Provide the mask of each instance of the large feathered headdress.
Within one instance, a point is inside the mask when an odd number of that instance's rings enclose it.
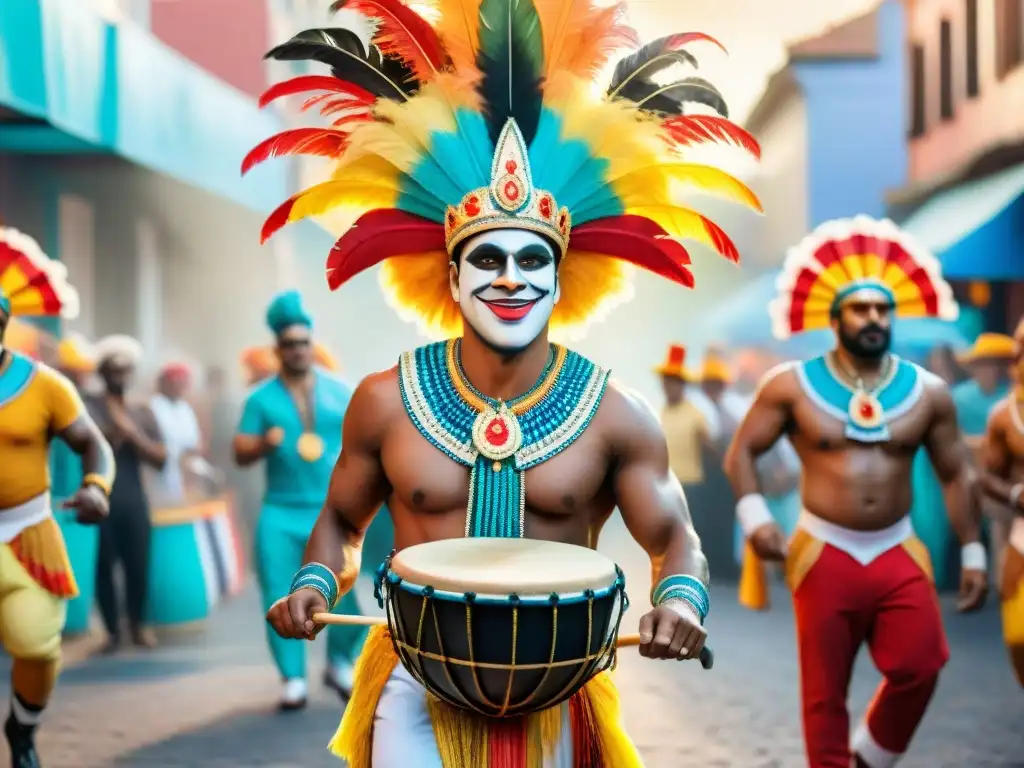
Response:
[[[448,287],[448,262],[459,243],[476,233],[498,228],[522,228],[545,235],[560,251],[561,298],[551,319],[555,328],[579,327],[628,293],[630,263],[691,288],[690,258],[680,239],[701,242],[732,261],[739,260],[736,247],[720,227],[685,204],[686,191],[716,195],[761,210],[756,197],[744,184],[717,168],[696,162],[689,149],[703,143],[731,143],[758,155],[757,141],[727,119],[724,99],[708,81],[692,76],[660,82],[654,79],[675,63],[693,69],[697,62],[685,46],[713,39],[698,33],[671,35],[648,44],[619,61],[603,95],[593,82],[615,48],[636,47],[635,32],[620,24],[619,7],[599,7],[591,0],[430,0],[432,24],[400,0],[339,0],[331,8],[355,11],[374,23],[368,50],[354,30],[339,27],[304,31],[267,54],[277,60],[313,60],[330,66],[331,75],[306,74],[271,87],[261,99],[262,105],[288,95],[307,94],[304,109],[315,107],[332,121],[331,126],[288,130],[261,143],[244,159],[243,172],[269,157],[285,154],[320,155],[337,160],[331,179],[294,195],[270,216],[262,232],[264,241],[288,222],[341,209],[359,218],[337,242],[326,264],[332,290],[367,268],[382,262],[382,284],[392,305],[431,334],[458,332],[462,321]],[[713,108],[718,115],[688,113],[695,102]]]
[[[939,261],[908,233],[900,229],[891,221],[859,216],[825,222],[789,251],[777,282],[779,295],[769,306],[775,336],[781,340],[806,331],[828,328],[835,311],[846,298],[865,290],[876,292],[888,300],[898,317],[956,320],[959,310],[950,287],[943,278]]]
[[[78,294],[68,282],[66,266],[49,258],[32,237],[13,228],[0,228],[0,309],[8,315],[75,318],[79,310]]]

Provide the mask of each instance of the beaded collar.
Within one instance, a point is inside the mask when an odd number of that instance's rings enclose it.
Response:
[[[852,441],[867,443],[885,442],[891,438],[889,424],[907,413],[917,404],[923,392],[923,383],[918,366],[890,354],[889,367],[881,382],[871,390],[848,385],[827,355],[797,364],[796,371],[802,388],[817,408],[845,423],[845,436]]]
[[[590,424],[606,389],[609,373],[578,354],[554,344],[547,365],[535,386],[522,396],[506,403],[484,396],[470,384],[461,367],[458,339],[431,344],[403,354],[399,360],[400,386],[407,414],[423,436],[451,459],[471,469],[465,536],[518,537],[524,536],[525,471],[549,459],[569,447]]]

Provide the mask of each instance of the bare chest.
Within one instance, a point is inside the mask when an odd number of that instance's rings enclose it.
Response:
[[[1006,431],[1006,439],[1011,459],[1011,480],[1016,481],[1024,480],[1024,415],[1020,411],[1020,405],[1010,404],[1010,424]]]
[[[471,469],[453,460],[425,439],[408,418],[401,418],[391,427],[382,447],[382,464],[391,489],[391,504],[415,515],[432,516],[465,515],[469,503]],[[557,455],[524,472],[526,511],[531,518],[554,521],[581,516],[590,517],[597,509],[612,503],[607,489],[610,463],[597,430],[592,425],[573,444]]]

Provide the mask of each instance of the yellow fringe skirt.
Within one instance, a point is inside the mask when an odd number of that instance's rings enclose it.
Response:
[[[542,768],[544,759],[554,753],[563,736],[563,720],[561,706],[518,718],[488,718],[454,708],[425,693],[443,768]],[[574,759],[571,768],[644,768],[639,754],[626,734],[622,723],[618,693],[607,672],[593,679],[569,701],[569,707]],[[380,697],[399,660],[385,627],[373,627],[355,668],[353,692],[340,725],[329,746],[332,753],[348,762],[349,768],[371,768],[374,717]]]
[[[69,559],[64,539],[57,521],[51,517],[21,531],[9,544],[12,552],[31,577],[42,587],[54,595],[64,599],[73,599],[79,595],[78,588]]]
[[[1018,681],[1024,688],[1024,553],[1009,545],[1004,563],[1000,589],[1004,642],[1007,648],[1014,671]]]

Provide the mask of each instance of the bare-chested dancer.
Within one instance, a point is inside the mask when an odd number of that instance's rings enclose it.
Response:
[[[385,258],[383,278],[398,306],[453,338],[402,355],[398,368],[370,376],[357,387],[345,420],[342,451],[291,596],[272,607],[267,617],[283,637],[311,637],[316,630],[311,617],[336,598],[333,587],[317,592],[337,575],[342,591],[356,569],[353,555],[376,512],[385,501],[393,516],[396,548],[464,536],[525,537],[585,546],[618,506],[630,532],[660,567],[653,608],[640,619],[641,655],[661,659],[693,658],[704,645],[708,571],[680,486],[669,470],[666,443],[654,412],[639,396],[608,381],[608,373],[581,356],[549,342],[549,326],[580,326],[627,285],[623,261],[638,264],[685,285],[692,282],[679,238],[698,237],[735,258],[735,248],[716,225],[692,211],[681,213],[669,177],[699,185],[718,179],[714,190],[755,206],[750,190],[713,168],[685,166],[672,154],[671,143],[701,141],[681,109],[691,85],[675,84],[670,98],[629,60],[616,71],[611,100],[595,96],[589,79],[613,40],[629,39],[611,11],[593,3],[561,4],[488,0],[469,18],[440,18],[440,39],[420,20],[414,27],[434,44],[450,46],[442,73],[425,66],[398,79],[413,97],[382,84],[373,118],[352,128],[332,182],[296,196],[271,218],[268,230],[322,207],[332,192],[337,205],[363,206],[369,198],[384,210],[368,210],[336,245],[327,266],[332,287]],[[363,659],[335,749],[354,768],[382,768],[442,768],[425,690],[400,665],[374,690],[367,671],[381,664]],[[635,750],[571,756],[576,744],[622,744],[620,725],[601,732],[590,718],[575,718],[543,765],[629,768],[640,764]],[[354,90],[345,80],[353,68],[337,48],[363,50],[344,29],[306,33],[270,54],[279,58],[313,58],[333,65],[338,93]],[[750,138],[723,119],[716,130],[749,142]],[[673,48],[701,35],[673,37]],[[661,121],[679,111],[672,129]],[[691,92],[706,100],[704,83]],[[359,73],[362,94],[369,79]]]
[[[1004,638],[1017,679],[1024,687],[1024,318],[1015,331],[1014,338],[1017,346],[1013,372],[1014,388],[1010,396],[994,409],[989,420],[983,454],[983,488],[992,498],[1009,506],[1016,514],[1011,529],[1002,565],[1000,577]]]
[[[823,357],[775,369],[765,380],[726,457],[727,470],[738,498],[737,515],[754,550],[762,559],[784,561],[788,585],[793,592],[800,658],[804,736],[810,768],[886,767],[894,765],[906,750],[928,704],[948,655],[927,551],[911,529],[911,461],[923,445],[940,479],[951,521],[963,545],[960,611],[978,609],[986,595],[986,559],[970,494],[967,459],[950,394],[941,380],[889,352],[893,315],[955,316],[956,307],[934,261],[891,223],[859,218],[825,223],[789,254],[784,271],[788,284],[771,308],[778,336],[832,326],[837,347]],[[795,536],[787,543],[758,490],[755,461],[784,435],[790,438],[803,464],[802,497],[804,509]],[[851,743],[846,699],[853,663],[860,646],[866,642],[884,680]]]

